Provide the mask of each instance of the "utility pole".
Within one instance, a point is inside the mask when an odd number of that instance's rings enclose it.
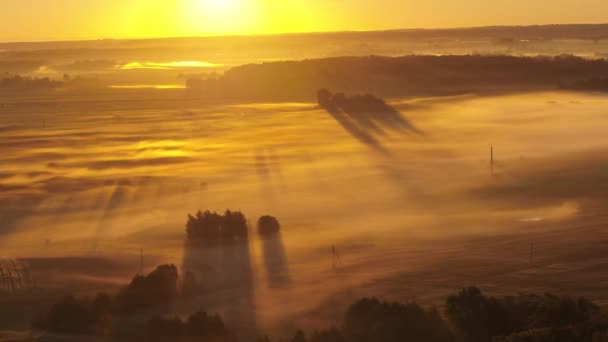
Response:
[[[143,256],[143,248],[141,248],[140,253],[140,275],[142,276],[144,275],[144,271]]]
[[[532,242],[530,246],[530,263],[534,262],[533,261],[534,244],[533,242]]]
[[[493,145],[491,145],[490,152],[490,160],[491,172],[491,176],[494,177],[494,154]]]
[[[340,265],[342,261],[338,252],[335,246],[336,245],[332,245],[332,266],[334,270],[339,263]]]

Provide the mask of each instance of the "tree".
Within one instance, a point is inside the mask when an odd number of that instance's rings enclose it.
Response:
[[[584,327],[598,316],[599,308],[588,300],[583,298],[575,299],[547,294],[543,295],[525,294],[496,298],[483,295],[479,288],[469,287],[455,295],[449,296],[446,302],[447,314],[453,324],[467,341],[488,341],[493,338],[513,336],[527,336],[525,331],[534,336],[554,336],[553,332],[547,333],[546,329],[553,331],[562,330],[566,333],[570,333],[564,328],[579,326],[584,330],[595,330],[597,326],[605,324],[605,319],[600,319],[589,327]]]
[[[52,306],[49,311],[41,316],[41,318],[33,325],[38,328],[47,331],[64,334],[77,334],[96,335],[101,336],[108,335],[112,324],[111,315],[111,311],[113,303],[111,297],[105,294],[101,293],[93,300],[86,298],[77,298],[73,296],[68,296]]]
[[[161,316],[155,316],[148,321],[145,327],[141,341],[159,342],[180,341],[184,338],[184,332],[183,323],[179,317],[175,317],[165,318]]]
[[[311,335],[310,340],[310,342],[344,342],[346,341],[343,336],[341,332],[337,329],[336,328],[332,328],[332,329],[320,331],[321,332],[315,332]]]
[[[317,98],[318,104],[322,107],[327,109],[328,108],[332,106],[332,93],[328,90],[324,88],[320,89],[317,93]]]
[[[122,290],[117,297],[117,307],[119,312],[126,313],[131,313],[151,309],[155,309],[168,310],[171,303],[177,294],[177,287],[178,273],[177,268],[173,265],[163,265],[157,267],[153,272],[146,276],[136,276],[129,285]]]
[[[200,243],[211,244],[224,243],[241,240],[246,240],[248,237],[247,221],[245,215],[239,211],[232,211],[228,210],[222,215],[215,212],[207,211],[203,212],[199,211],[194,215],[188,215],[188,221],[186,225],[186,229],[188,241],[192,243]]]
[[[185,324],[186,330],[188,336],[199,340],[203,340],[207,339],[219,341],[229,341],[233,339],[232,335],[225,325],[221,318],[217,315],[210,316],[205,311],[198,311],[190,316]]]
[[[452,340],[452,336],[444,322],[435,310],[425,310],[414,303],[406,304],[383,302],[375,298],[365,298],[352,305],[347,311],[343,325],[343,333],[346,340],[350,342],[366,342],[370,341],[387,342],[416,341],[443,342]]]
[[[502,336],[509,332],[505,327],[508,316],[496,298],[484,296],[478,288],[474,287],[469,287],[461,291],[456,295],[449,296],[446,302],[447,312],[448,316],[454,325],[468,341],[477,342],[483,342],[490,341],[493,336]]]
[[[281,227],[279,222],[277,218],[272,216],[267,215],[259,218],[257,225],[259,234],[263,236],[267,236],[274,235],[279,233]]]
[[[299,330],[298,330],[292,339],[291,342],[307,342],[306,336],[305,335],[303,331]]]

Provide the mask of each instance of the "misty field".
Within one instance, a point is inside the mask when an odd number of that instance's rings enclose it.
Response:
[[[480,97],[471,95],[388,101],[416,130],[403,129],[380,119],[372,123],[352,120],[347,124],[314,103],[212,105],[182,99],[178,90],[156,90],[141,97],[83,100],[73,97],[6,99],[0,101],[0,249],[2,256],[29,260],[38,287],[68,288],[81,293],[112,289],[127,282],[139,270],[141,249],[146,270],[162,263],[189,264],[194,254],[184,252],[186,215],[201,210],[241,209],[253,224],[262,214],[276,215],[282,223],[282,235],[270,246],[253,233],[249,243],[252,282],[243,283],[252,297],[251,313],[268,332],[286,320],[305,326],[325,326],[334,321],[350,302],[368,294],[401,301],[415,300],[423,304],[440,304],[446,294],[472,284],[494,294],[530,291],[584,295],[604,305],[608,235],[605,208],[608,185],[608,124],[606,120],[607,96],[564,92],[549,92]],[[274,258],[284,258],[283,281],[277,282],[271,265]],[[494,177],[490,165],[490,146],[494,149]],[[181,304],[185,313],[198,303]],[[215,297],[218,312],[222,310],[221,296]]]

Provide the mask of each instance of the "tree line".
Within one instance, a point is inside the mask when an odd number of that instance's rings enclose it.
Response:
[[[608,62],[604,59],[591,60],[568,55],[552,57],[523,57],[504,55],[476,55],[418,56],[414,55],[398,57],[371,56],[367,57],[340,57],[299,61],[287,61],[245,65],[230,69],[220,76],[202,79],[193,78],[186,82],[192,96],[221,101],[312,101],[317,90],[323,88],[345,93],[372,93],[384,98],[395,97],[449,95],[476,92],[488,92],[539,89],[554,89],[563,84],[568,84],[594,77],[608,77]]]
[[[233,211],[229,209],[222,214],[207,210],[203,212],[199,210],[195,215],[189,214],[186,227],[187,242],[194,244],[217,244],[228,243],[236,241],[243,241],[248,239],[248,222],[246,216],[240,211]],[[267,236],[277,234],[280,230],[280,223],[276,217],[268,215],[264,215],[259,218],[257,222],[257,227],[258,231],[261,236]]]
[[[299,330],[291,339],[280,339],[276,341],[309,342],[391,342],[414,341],[443,342],[550,342],[558,341],[579,342],[605,341],[608,337],[608,317],[605,311],[588,299],[552,295],[522,294],[501,297],[487,296],[477,287],[469,287],[447,297],[444,310],[423,307],[413,302],[403,303],[384,301],[377,298],[364,298],[355,302],[346,310],[340,326],[307,333]],[[33,325],[37,329],[52,333],[103,337],[115,341],[166,341],[237,342],[236,333],[225,325],[221,317],[200,310],[183,319],[172,314],[172,305],[179,297],[177,268],[171,265],[162,265],[146,276],[138,275],[115,296],[102,293],[93,298],[65,297],[40,316]],[[268,337],[260,337],[256,342],[270,342],[275,340]]]

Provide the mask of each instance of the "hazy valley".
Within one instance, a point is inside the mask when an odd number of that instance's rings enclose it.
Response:
[[[237,268],[249,263],[250,278],[233,291],[250,299],[235,314],[219,294],[212,292],[177,301],[173,312],[184,316],[204,306],[236,325],[252,318],[257,330],[282,337],[297,328],[318,329],[340,324],[343,311],[354,301],[365,296],[441,307],[446,296],[472,284],[493,295],[527,292],[585,296],[601,306],[608,304],[605,288],[606,205],[608,146],[605,93],[568,90],[573,82],[608,76],[606,61],[588,58],[606,54],[605,26],[570,29],[569,34],[537,29],[485,31],[433,32],[443,48],[434,48],[427,33],[400,32],[341,34],[352,39],[339,48],[332,45],[335,35],[305,36],[305,54],[282,46],[276,53],[266,47],[272,37],[211,39],[212,46],[183,55],[186,39],[173,41],[174,47],[154,50],[166,41],[103,41],[101,51],[91,51],[90,43],[0,44],[0,71],[25,78],[0,89],[0,256],[26,262],[37,290],[33,295],[0,294],[0,327],[9,330],[27,329],[36,309],[48,309],[52,300],[68,293],[83,295],[116,291],[139,272],[148,273],[161,264],[176,264],[180,274],[211,257],[186,243],[187,215],[200,210],[241,210],[249,220],[250,236],[234,270],[226,258],[225,277],[239,276]],[[370,92],[384,99],[387,110],[381,113],[343,106],[334,112],[316,102],[318,88],[351,96]],[[279,218],[282,232],[272,244],[254,232],[256,218],[269,214]],[[230,44],[250,44],[265,52],[232,60]],[[280,62],[234,67],[266,60],[287,60],[293,74],[282,73]],[[308,57],[355,55],[393,55],[301,61]],[[63,85],[29,84],[42,77]],[[575,54],[581,57],[521,57],[535,55]],[[336,72],[320,81],[318,69]],[[359,46],[370,37],[375,38],[367,51]],[[28,309],[14,311],[21,301],[30,302]],[[467,56],[437,57],[429,54],[459,54]],[[531,35],[543,40],[523,44]],[[108,63],[92,61],[100,53]],[[33,63],[41,55],[52,60]],[[399,45],[406,35],[413,41]],[[205,96],[212,87],[216,96]]]

